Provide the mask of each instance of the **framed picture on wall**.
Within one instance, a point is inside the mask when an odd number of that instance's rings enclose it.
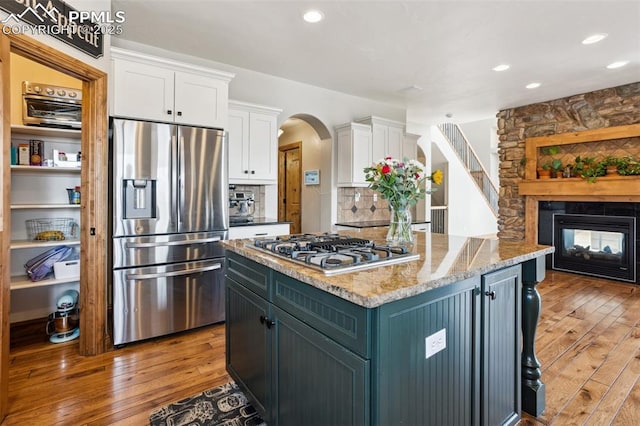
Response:
[[[319,177],[319,170],[315,169],[316,170],[308,170],[304,171],[304,184],[307,185],[318,185],[320,184]]]

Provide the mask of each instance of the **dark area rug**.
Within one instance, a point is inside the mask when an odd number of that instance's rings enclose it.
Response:
[[[210,389],[192,397],[184,399],[153,411],[149,416],[151,426],[205,426],[218,425],[253,426],[266,425],[255,410],[249,403],[247,399],[233,381],[224,385]]]

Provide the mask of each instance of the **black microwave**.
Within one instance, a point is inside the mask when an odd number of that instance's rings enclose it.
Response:
[[[23,123],[26,125],[32,125],[48,127],[57,127],[81,129],[82,104],[82,91],[79,89],[56,86],[46,84],[23,81],[22,87],[23,107]]]

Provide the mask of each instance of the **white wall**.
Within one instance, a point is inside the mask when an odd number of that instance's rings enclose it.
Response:
[[[453,235],[476,236],[497,233],[497,220],[477,186],[458,158],[457,155],[436,126],[430,126],[417,123],[408,123],[407,132],[425,135],[417,141],[419,145],[428,156],[437,149],[448,162],[447,173],[444,177],[444,184],[447,188],[446,192],[448,233]],[[433,167],[427,158],[427,169]],[[430,200],[427,204],[427,209],[430,209]]]

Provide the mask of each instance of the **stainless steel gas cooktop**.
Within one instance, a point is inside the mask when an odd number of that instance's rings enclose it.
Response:
[[[248,246],[280,258],[286,259],[313,269],[323,271],[325,275],[332,275],[416,260],[420,258],[419,254],[411,253],[410,246],[401,246],[379,245],[370,240],[352,237],[344,235],[324,233],[326,234],[298,234],[274,237],[268,237],[255,239],[253,245],[248,244]]]

